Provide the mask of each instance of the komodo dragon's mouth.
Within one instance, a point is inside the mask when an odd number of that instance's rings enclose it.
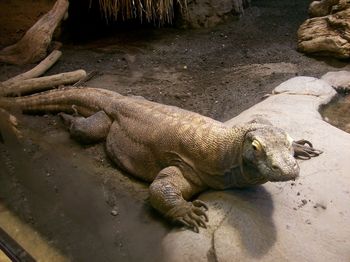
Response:
[[[283,182],[292,180],[295,181],[299,176],[298,174],[297,176],[291,177],[282,176],[277,178],[272,178],[268,181],[273,182]]]
[[[292,180],[296,180],[299,176],[299,169],[300,171],[298,164],[297,167],[293,170],[296,172],[287,174],[282,174],[278,176],[271,176],[271,179],[270,177],[269,181],[274,182],[283,182]]]

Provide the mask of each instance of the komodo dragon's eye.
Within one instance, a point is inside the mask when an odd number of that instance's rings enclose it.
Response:
[[[262,150],[262,146],[259,141],[255,139],[256,140],[253,140],[252,144],[252,148],[256,151],[261,151]]]

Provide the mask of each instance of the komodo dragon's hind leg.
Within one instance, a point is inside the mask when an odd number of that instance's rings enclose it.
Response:
[[[203,187],[197,186],[185,179],[180,169],[174,166],[170,166],[160,171],[156,178],[150,186],[150,201],[153,207],[169,218],[173,221],[192,228],[195,232],[199,232],[199,227],[206,228],[206,222],[208,222],[208,218],[205,212],[208,208],[205,203],[199,200],[189,202],[185,200],[190,198],[195,194],[203,190]]]
[[[314,157],[318,156],[323,153],[323,151],[315,149],[312,144],[312,143],[306,140],[302,139],[303,140],[293,141],[294,157],[302,159],[311,159],[309,158]]]
[[[59,114],[63,121],[69,128],[70,135],[75,139],[82,143],[89,143],[98,142],[104,140],[107,136],[111,126],[112,122],[104,111],[100,111],[86,118],[79,116],[74,116],[64,113]]]

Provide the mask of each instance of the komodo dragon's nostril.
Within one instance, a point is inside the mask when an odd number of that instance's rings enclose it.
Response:
[[[299,166],[296,162],[293,167],[294,170],[299,170]]]

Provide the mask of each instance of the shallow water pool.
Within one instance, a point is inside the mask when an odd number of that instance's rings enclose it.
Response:
[[[350,133],[350,94],[346,95],[340,95],[338,96],[330,103],[321,108],[321,113],[323,117],[324,120],[333,125],[349,133]]]

